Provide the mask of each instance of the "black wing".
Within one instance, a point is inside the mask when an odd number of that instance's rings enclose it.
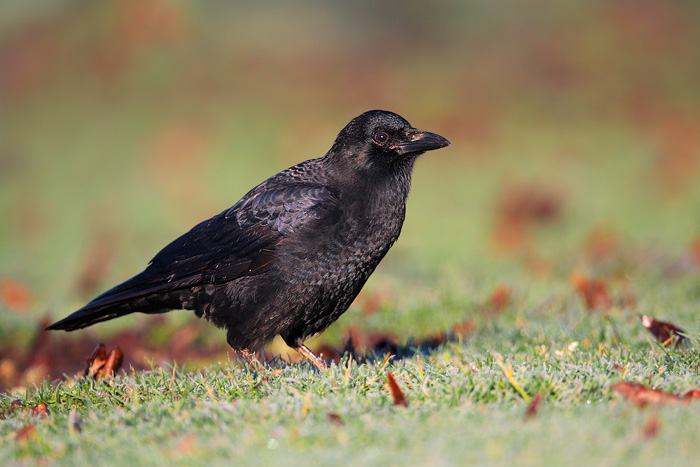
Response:
[[[251,191],[231,208],[210,219],[199,224],[161,250],[152,260],[143,272],[97,297],[83,308],[102,307],[158,292],[189,287],[205,282],[215,284],[230,281],[246,275],[259,274],[267,270],[274,259],[276,248],[282,238],[325,217],[336,215],[339,208],[336,194],[330,189],[320,185],[303,183],[273,184],[268,180]]]

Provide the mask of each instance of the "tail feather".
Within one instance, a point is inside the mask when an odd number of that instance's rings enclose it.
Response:
[[[100,322],[109,320],[132,313],[135,311],[127,304],[120,306],[111,305],[105,306],[91,307],[87,306],[75,312],[63,319],[48,326],[45,330],[60,330],[71,331],[83,328]]]
[[[72,331],[136,312],[152,314],[162,313],[175,309],[191,308],[192,298],[196,290],[192,288],[187,289],[177,288],[192,285],[186,281],[156,284],[144,281],[142,273],[100,295],[83,307],[63,319],[48,326],[45,330],[59,330]]]

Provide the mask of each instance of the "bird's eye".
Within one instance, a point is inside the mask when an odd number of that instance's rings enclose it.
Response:
[[[382,145],[388,141],[389,139],[389,135],[385,132],[381,131],[377,131],[373,136],[373,139],[377,144]]]

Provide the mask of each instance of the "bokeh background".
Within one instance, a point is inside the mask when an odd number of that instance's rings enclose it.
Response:
[[[76,309],[98,293],[140,271],[160,248],[199,221],[226,209],[254,185],[287,166],[324,154],[341,128],[358,113],[375,108],[396,111],[418,128],[439,132],[453,142],[452,147],[426,155],[417,163],[403,235],[348,313],[314,345],[339,346],[350,331],[383,333],[401,342],[442,331],[472,315],[499,290],[517,304],[514,313],[537,306],[529,298],[562,300],[564,309],[579,306],[571,282],[572,274],[606,277],[615,291],[659,312],[658,302],[645,302],[645,286],[664,277],[688,276],[690,295],[681,312],[696,318],[700,293],[696,272],[700,255],[700,3],[680,0],[538,1],[247,2],[142,0],[38,1],[4,0],[0,6],[0,387],[10,388],[77,371],[98,340],[124,347],[127,364],[139,369],[165,360],[195,366],[226,358],[225,334],[183,312],[155,317],[133,316],[70,335],[40,333],[41,326]]]

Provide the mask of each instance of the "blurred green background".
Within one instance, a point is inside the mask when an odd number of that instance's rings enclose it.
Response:
[[[353,117],[372,108],[396,111],[418,127],[450,138],[452,147],[424,156],[417,165],[403,234],[354,306],[324,337],[337,346],[343,329],[358,322],[406,337],[444,328],[473,312],[497,284],[506,284],[517,298],[568,290],[571,271],[620,279],[620,288],[643,289],[646,279],[695,269],[700,255],[700,3],[679,0],[415,2],[249,2],[140,0],[88,1],[63,0],[37,1],[4,0],[0,6],[0,354],[13,377],[22,377],[40,320],[65,316],[103,290],[139,272],[161,247],[200,221],[230,206],[254,185],[287,166],[324,154],[341,128]],[[145,322],[141,315],[85,331],[99,335]],[[190,314],[180,313],[168,318],[178,324],[162,332],[170,336]],[[201,339],[217,339],[225,348],[223,332],[204,330]],[[392,313],[363,313],[375,301]]]

